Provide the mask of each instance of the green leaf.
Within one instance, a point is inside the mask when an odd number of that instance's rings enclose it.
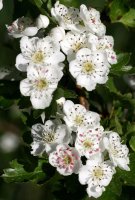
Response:
[[[111,73],[116,75],[120,75],[124,73],[126,73],[126,72],[131,70],[131,67],[127,66],[125,66],[129,63],[131,55],[130,53],[122,53],[118,55],[117,54],[118,63],[113,65],[112,66],[110,72]]]
[[[115,22],[121,18],[126,11],[127,11],[123,2],[123,0],[114,0],[111,4],[110,9],[110,11],[109,15],[112,22]]]
[[[4,97],[0,96],[0,108],[3,109],[7,109],[13,105],[14,101],[9,99],[5,99]]]
[[[117,131],[120,135],[123,134],[122,127],[122,126],[116,114],[115,116],[115,125],[116,133]]]
[[[130,12],[128,12],[124,15],[123,16],[119,21],[126,25],[127,26],[131,27],[135,27],[135,9],[132,8],[128,11]]]
[[[4,174],[2,176],[7,183],[18,182],[30,181],[37,182],[40,180],[44,179],[45,178],[45,174],[42,170],[42,167],[43,161],[39,160],[38,166],[37,166],[33,172],[28,172],[24,170],[23,165],[20,164],[16,161],[18,160],[12,160],[10,164],[11,168],[5,169],[4,170]]]
[[[35,5],[39,8],[41,8],[43,3],[42,0],[34,0]]]
[[[120,93],[117,89],[114,83],[114,81],[113,77],[109,77],[108,82],[107,80],[106,86],[109,90],[109,91],[117,94],[118,93],[119,94]]]
[[[129,142],[129,144],[133,151],[135,151],[135,136],[132,136]]]

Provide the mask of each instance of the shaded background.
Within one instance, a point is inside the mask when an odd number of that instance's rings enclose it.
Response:
[[[40,10],[43,10],[49,13],[51,5],[56,1],[46,0],[41,1],[37,0],[3,0],[4,6],[3,10],[0,13],[0,173],[3,174],[3,169],[11,167],[16,168],[17,172],[9,175],[4,181],[2,177],[0,180],[0,200],[59,200],[88,200],[85,190],[85,186],[80,185],[75,175],[65,178],[57,174],[54,169],[48,163],[41,159],[36,158],[30,155],[30,144],[32,140],[30,134],[30,127],[37,122],[41,122],[40,116],[41,112],[32,110],[29,98],[21,97],[19,89],[19,81],[26,76],[15,69],[15,60],[16,56],[19,52],[19,39],[13,39],[8,36],[6,29],[5,24],[10,24],[19,17],[24,16],[28,16],[34,19],[40,14]],[[96,91],[91,93],[89,99],[92,109],[100,113],[103,117],[102,122],[105,127],[109,127],[121,133],[123,139],[127,144],[131,151],[131,173],[126,173],[119,171],[106,191],[100,200],[135,200],[135,156],[134,151],[135,143],[134,132],[135,134],[134,113],[135,103],[133,99],[134,95],[134,87],[129,84],[127,80],[131,77],[134,81],[134,76],[135,56],[135,1],[129,0],[73,0],[61,0],[65,5],[79,7],[82,3],[95,8],[101,12],[101,18],[107,29],[107,35],[111,35],[114,37],[116,54],[121,54],[120,60],[121,66],[124,65],[132,66],[134,68],[129,72],[124,72],[120,75],[120,71],[114,70],[110,79],[113,77],[113,82],[109,82],[108,85],[109,90],[104,87],[98,87]],[[55,99],[63,94],[62,88],[55,93]],[[70,92],[66,94],[70,99],[75,98]],[[65,77],[60,84],[64,87],[66,81]],[[66,86],[73,90],[71,82]],[[15,159],[17,160],[10,165],[10,162]],[[42,2],[42,9],[38,3]],[[48,112],[52,112],[53,107],[49,110]],[[126,75],[130,73],[130,77]],[[112,113],[112,108],[114,109],[113,114]]]

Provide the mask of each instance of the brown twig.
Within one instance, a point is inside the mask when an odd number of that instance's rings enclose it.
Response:
[[[87,110],[89,110],[89,106],[90,106],[85,94],[84,91],[80,85],[76,85],[77,92],[79,96],[79,100],[80,104],[84,106]]]

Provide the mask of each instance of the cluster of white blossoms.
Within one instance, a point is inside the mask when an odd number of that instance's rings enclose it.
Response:
[[[100,13],[93,8],[87,9],[86,5],[81,5],[79,9],[72,7],[68,8],[57,1],[51,11],[52,15],[60,26],[52,28],[45,37],[41,37],[38,31],[45,28],[49,25],[49,20],[45,15],[41,15],[33,22],[30,18],[22,17],[14,21],[10,26],[6,25],[9,35],[15,38],[21,38],[20,43],[21,53],[16,58],[16,68],[22,72],[26,73],[27,77],[20,82],[20,90],[22,95],[30,97],[33,108],[38,109],[44,109],[50,106],[53,97],[53,93],[57,88],[59,82],[64,74],[63,72],[65,59],[67,59],[69,66],[69,71],[76,80],[76,85],[82,88],[84,87],[87,91],[91,91],[95,89],[97,84],[105,84],[108,79],[108,76],[111,65],[117,63],[116,55],[113,49],[114,44],[113,37],[105,35],[106,28],[100,19]],[[100,123],[100,118],[99,114],[87,110],[82,104],[75,104],[71,101],[64,98],[57,100],[58,108],[57,116],[42,123],[33,125],[31,130],[33,141],[31,145],[32,149],[31,153],[35,156],[41,156],[48,155],[49,163],[56,168],[59,173],[66,176],[73,173],[78,174],[79,180],[81,184],[86,184],[88,196],[97,198],[101,196],[106,187],[110,182],[115,172],[115,167],[119,167],[124,170],[130,170],[128,166],[129,163],[128,150],[127,146],[122,144],[118,133],[111,131],[106,132]]]
[[[58,117],[54,120],[48,120],[43,124],[37,124],[33,125],[31,130],[33,141],[31,145],[32,149],[31,153],[35,156],[41,156],[48,155],[49,163],[56,168],[59,173],[65,176],[73,174],[73,173],[78,174],[79,182],[84,185],[87,184],[87,192],[89,197],[93,197],[97,198],[102,195],[103,191],[105,191],[105,187],[111,182],[113,176],[116,172],[115,167],[118,167],[124,170],[129,171],[129,159],[128,150],[127,146],[121,143],[118,133],[111,131],[104,131],[104,129],[100,123],[100,117],[97,113],[90,111],[86,110],[85,107],[80,104],[75,104],[69,100],[65,100],[65,98],[60,98],[57,102],[60,113],[58,113]]]
[[[87,9],[86,5],[81,5],[79,9],[72,7],[68,8],[57,1],[55,4],[54,8],[51,9],[51,13],[59,25],[50,30],[46,37],[41,37],[40,33],[38,37],[38,31],[41,29],[45,29],[50,23],[47,16],[41,15],[34,21],[27,17],[21,17],[13,22],[11,25],[6,25],[9,35],[15,38],[21,38],[20,45],[21,53],[17,56],[15,65],[17,69],[23,72],[27,72],[27,78],[21,81],[20,88],[22,95],[29,96],[33,107],[36,109],[43,109],[49,106],[53,97],[53,92],[56,90],[58,83],[63,76],[64,60],[67,59],[69,66],[69,71],[76,81],[76,84],[83,88],[84,87],[87,91],[91,91],[95,89],[97,84],[105,84],[108,79],[110,64],[114,64],[117,63],[116,55],[113,49],[114,43],[113,37],[105,35],[106,31],[106,26],[100,21],[100,12],[93,8]]]

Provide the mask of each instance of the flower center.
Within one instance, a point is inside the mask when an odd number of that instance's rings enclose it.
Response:
[[[77,125],[81,125],[83,122],[83,117],[79,115],[76,115],[75,120],[74,120]]]
[[[89,72],[93,71],[93,64],[92,63],[87,61],[88,62],[83,63],[83,72],[87,73],[91,73]]]
[[[95,169],[93,170],[94,176],[95,177],[99,179],[101,179],[103,176],[103,170],[100,168]]]
[[[66,155],[63,160],[65,165],[69,165],[72,161],[72,158],[68,155]]]
[[[114,147],[111,147],[110,149],[111,153],[113,156],[117,156],[118,152]]]
[[[73,51],[76,52],[82,48],[84,47],[83,43],[79,42],[78,43],[74,43],[72,46]]]
[[[43,132],[43,141],[47,143],[52,143],[54,140],[54,132],[50,132],[52,133],[48,132],[50,133]]]
[[[92,146],[92,142],[88,140],[86,140],[83,142],[83,146],[87,149],[90,149]]]
[[[68,13],[64,15],[63,18],[65,23],[72,23],[72,19],[71,14]]]
[[[38,51],[34,53],[32,57],[33,62],[35,63],[39,63],[43,62],[44,56],[43,52],[42,51]]]
[[[44,79],[40,79],[42,80],[37,81],[37,88],[40,90],[44,89],[43,88],[47,87],[47,81]]]

